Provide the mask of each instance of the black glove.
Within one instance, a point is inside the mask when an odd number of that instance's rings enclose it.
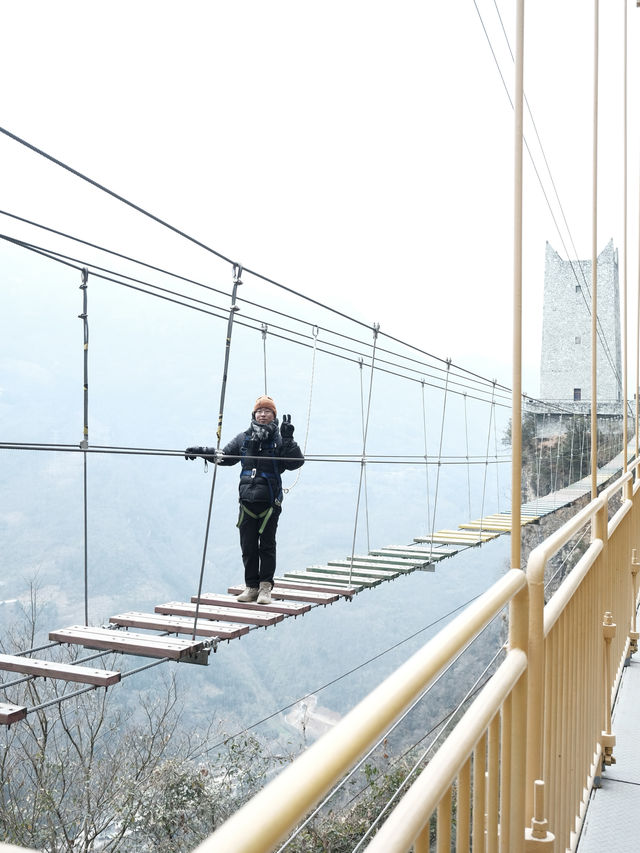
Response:
[[[291,414],[285,414],[282,419],[282,423],[280,429],[281,435],[284,441],[289,441],[292,439],[294,431],[294,427],[291,421]]]
[[[188,447],[185,451],[185,460],[195,460],[198,456],[202,456],[205,452],[206,448],[199,446]]]

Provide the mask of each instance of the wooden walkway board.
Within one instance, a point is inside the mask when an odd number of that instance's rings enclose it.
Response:
[[[125,613],[110,617],[110,623],[125,627],[129,627],[183,634],[192,635],[195,620],[186,618],[165,616],[153,613],[146,613],[130,611]],[[250,629],[247,625],[198,619],[196,627],[196,635],[227,640],[246,634]]]
[[[199,599],[201,604],[251,610],[255,610],[259,612],[268,612],[279,613],[289,616],[296,616],[309,611],[312,608],[310,604],[299,602],[288,602],[290,603],[277,602],[267,605],[258,604],[255,602],[240,602],[236,600],[235,596],[229,595],[210,593],[203,593]],[[191,597],[191,603],[197,603],[199,597],[195,595]]]
[[[311,572],[319,571],[328,574],[349,574],[349,572],[357,577],[361,575],[371,578],[380,578],[380,580],[390,580],[405,572],[409,572],[413,571],[413,566],[407,566],[403,569],[385,569],[377,563],[361,562],[354,559],[353,563],[349,560],[328,560],[327,566],[308,566],[306,571]]]
[[[382,582],[382,578],[374,578],[360,575],[353,577],[350,584],[348,571],[344,575],[338,574],[337,568],[335,574],[327,574],[321,573],[320,568],[310,571],[299,571],[285,572],[284,579],[295,581],[305,581],[311,583],[317,583],[320,588],[323,582],[337,585],[343,583],[346,588],[356,584],[362,587],[372,587]]]
[[[188,640],[125,632],[107,629],[82,626],[73,626],[50,632],[49,639],[64,643],[78,644],[88,648],[112,650],[128,654],[156,658],[168,658],[174,660],[184,660],[196,656],[204,650],[204,645],[202,641],[193,642]]]
[[[397,555],[371,554],[365,555],[354,555],[353,559],[354,563],[375,566],[380,568],[397,569],[400,571],[413,571],[424,566],[429,562],[428,558],[421,557],[417,555],[407,558]],[[350,563],[351,557],[345,557],[347,563]],[[329,564],[335,564],[337,561],[329,561]]]
[[[275,585],[272,589],[272,599],[306,602],[325,605],[336,601],[344,594],[341,590],[340,593],[326,592],[322,591],[322,587],[318,585],[287,583],[282,579],[275,578]],[[234,595],[240,594],[243,590],[245,586],[239,585],[228,588],[228,593]]]
[[[17,656],[0,654],[0,670],[4,670],[24,674],[59,679],[67,681],[92,684],[106,687],[119,682],[121,677],[119,672],[52,662]]]
[[[430,536],[421,536],[419,537],[414,537],[413,541],[417,544],[426,544],[430,546],[428,549],[424,549],[426,553],[442,554],[444,556],[451,556],[455,554],[461,549],[455,548],[453,544],[435,542]]]
[[[284,618],[281,613],[258,613],[252,610],[204,605],[200,605],[198,612],[199,618],[221,621],[227,621],[264,627],[272,625]],[[156,613],[184,616],[195,618],[197,605],[185,602],[170,602],[165,604],[154,607]]]
[[[408,563],[418,566],[425,566],[440,560],[449,555],[439,552],[434,549],[432,553],[423,550],[419,551],[408,548],[403,549],[397,548],[383,548],[370,551],[372,557],[378,556],[383,557],[401,557]]]
[[[351,587],[346,587],[342,585],[336,585],[332,586],[326,583],[316,583],[312,584],[290,580],[283,577],[276,577],[274,580],[277,588],[281,588],[284,590],[304,590],[317,593],[323,597],[327,595],[335,595],[338,597],[350,597],[361,591],[362,587],[356,582],[352,583]]]
[[[0,724],[5,725],[9,725],[25,718],[27,714],[27,709],[26,707],[5,703],[0,703]]]

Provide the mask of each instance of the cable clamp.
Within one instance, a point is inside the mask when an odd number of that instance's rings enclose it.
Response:
[[[242,283],[241,280],[243,269],[242,265],[234,262],[233,267],[233,279],[235,283],[240,284]]]

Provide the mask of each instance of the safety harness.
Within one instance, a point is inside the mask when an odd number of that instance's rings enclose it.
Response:
[[[246,462],[250,437],[246,434],[240,453],[242,460],[242,467],[240,478],[254,479],[258,476],[264,478],[268,486],[270,501],[270,506],[262,512],[257,514],[250,510],[240,500],[240,509],[237,527],[241,526],[246,515],[256,520],[263,519],[258,531],[259,535],[262,534],[276,506],[280,507],[282,502],[282,483],[280,473],[278,469],[275,455],[271,453],[270,457],[273,465],[273,471],[258,471],[256,467],[250,468]],[[273,438],[266,447],[267,450],[275,450],[276,444]]]

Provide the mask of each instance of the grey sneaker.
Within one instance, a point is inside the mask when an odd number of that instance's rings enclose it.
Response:
[[[258,588],[246,587],[244,591],[237,596],[236,599],[239,602],[254,602],[258,599],[259,593]]]
[[[259,591],[257,597],[257,603],[265,605],[272,603],[271,590],[271,584],[268,582],[261,582],[260,584]]]

